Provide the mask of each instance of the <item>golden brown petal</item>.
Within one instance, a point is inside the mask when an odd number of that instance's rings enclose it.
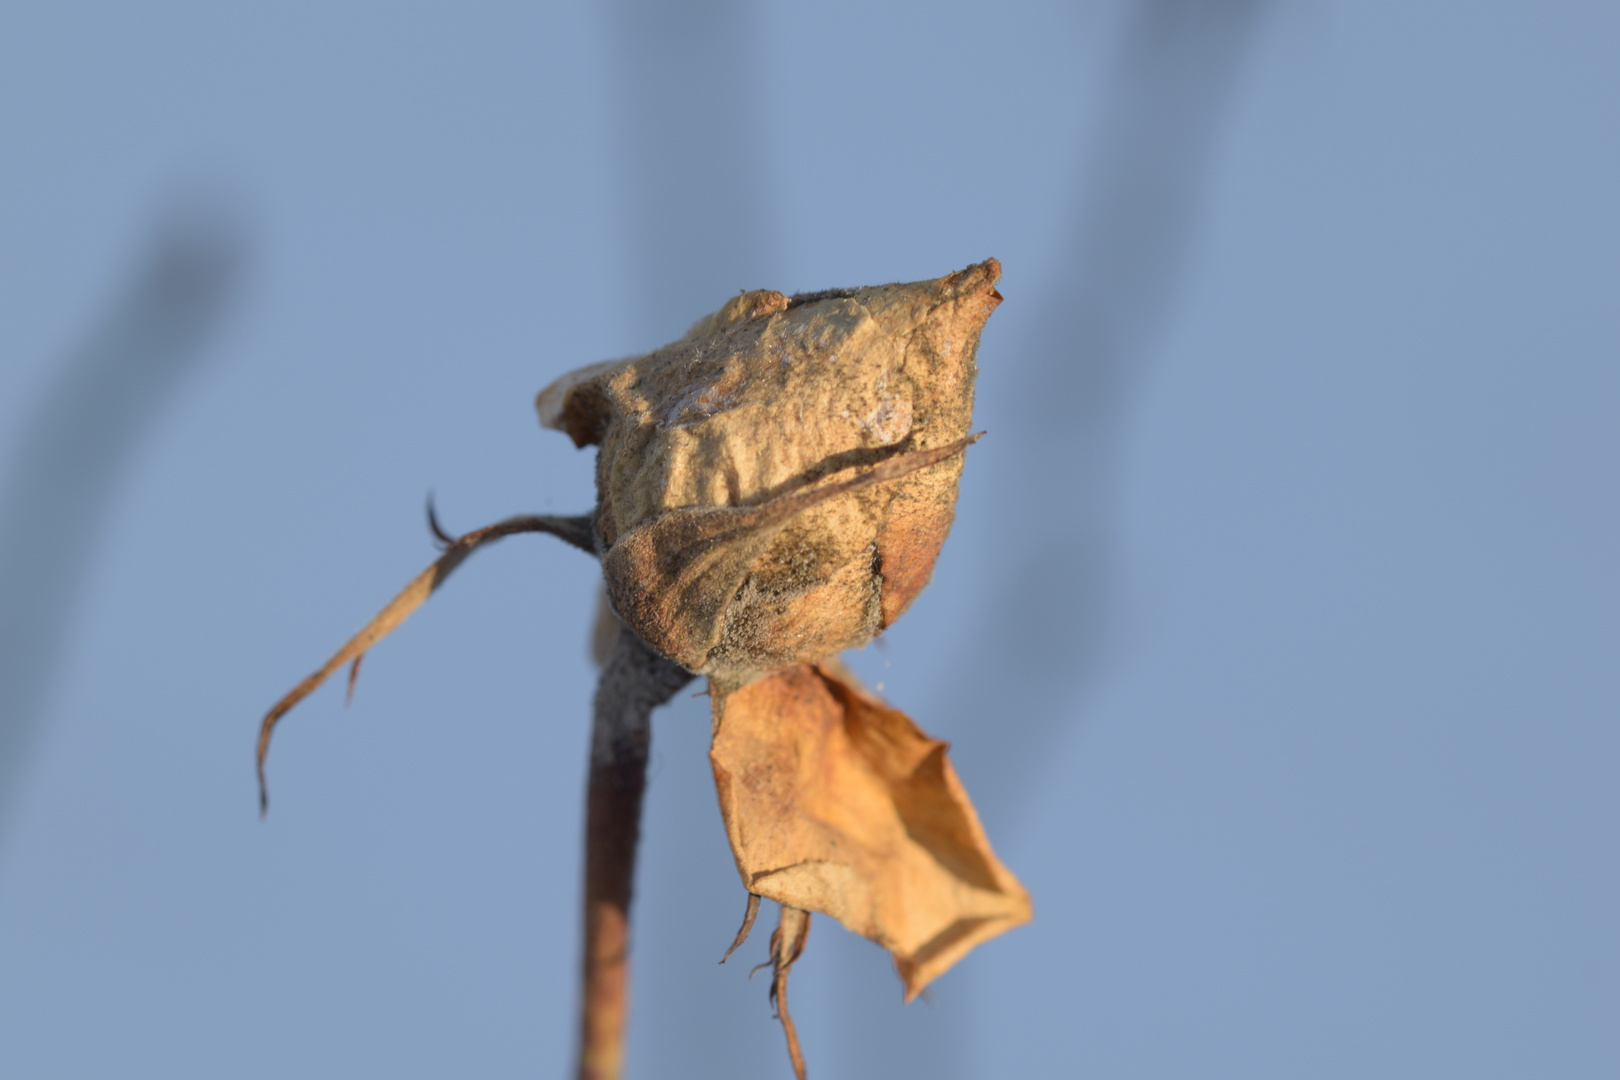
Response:
[[[1029,894],[994,855],[973,808],[946,756],[947,746],[866,691],[835,661],[791,667],[726,694],[712,679],[714,738],[711,754],[722,815],[745,888],[786,905],[827,914],[892,951],[909,1000],[978,943],[1030,919]]]
[[[593,364],[573,371],[557,379],[538,394],[535,403],[541,426],[563,431],[571,436],[577,448],[599,443],[609,412],[608,401],[601,391],[599,377],[632,362],[626,359]]]

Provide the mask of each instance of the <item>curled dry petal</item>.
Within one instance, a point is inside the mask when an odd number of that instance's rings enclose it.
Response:
[[[745,292],[696,324],[685,338],[648,355],[582,369],[552,384],[536,400],[542,424],[568,432],[578,445],[599,444],[597,529],[613,608],[645,641],[686,668],[740,684],[770,669],[811,661],[863,644],[898,618],[925,584],[951,523],[962,462],[956,450],[969,433],[979,333],[999,301],[1000,264],[992,259],[936,280],[789,297],[774,291]]]
[[[745,888],[789,906],[826,913],[892,952],[909,1000],[978,943],[1031,919],[1029,894],[995,856],[941,743],[863,689],[835,660],[785,669],[728,694],[712,679],[714,736],[711,757],[722,815]]]

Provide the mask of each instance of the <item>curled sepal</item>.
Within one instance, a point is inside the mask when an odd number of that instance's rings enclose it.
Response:
[[[753,893],[749,893],[744,919],[733,941],[719,962],[723,964],[747,939],[757,918],[761,897]]]
[[[861,687],[835,660],[784,669],[729,693],[712,681],[714,728],[711,756],[722,815],[743,883],[748,890],[790,906],[828,914],[892,952],[909,1001],[975,945],[1031,918],[1029,894],[994,855],[969,799],[946,756],[947,746]]]
[[[262,720],[257,749],[257,767],[261,815],[267,810],[265,762],[274,728],[281,718],[345,664],[352,664],[348,692],[351,697],[361,661],[368,650],[404,622],[450,575],[461,562],[477,548],[509,535],[534,532],[549,533],[594,554],[591,518],[522,514],[460,536],[447,544],[441,557],[409,583],[388,605],[315,672],[308,676],[272,707]]]
[[[783,903],[778,928],[773,932],[770,944],[773,975],[769,998],[783,1027],[789,1055],[797,1080],[806,1080],[806,1069],[796,1030],[788,1008],[787,991],[788,976],[793,965],[803,953],[810,925],[810,912]]]
[[[875,592],[866,604],[850,605],[846,594],[825,584],[774,592],[759,586],[760,560],[785,530],[825,503],[946,463],[980,438],[981,432],[929,450],[896,453],[879,460],[863,473],[782,494],[755,505],[683,508],[668,512],[624,534],[603,556],[604,576],[619,617],[655,649],[693,672],[711,673],[719,669],[749,673],[791,662],[809,648],[815,656],[862,644],[880,630],[881,607]],[[859,573],[870,573],[871,558],[854,566]]]

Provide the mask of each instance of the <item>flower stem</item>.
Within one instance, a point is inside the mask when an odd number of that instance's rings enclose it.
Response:
[[[693,675],[655,652],[621,625],[603,668],[596,693],[587,796],[582,1011],[577,1076],[580,1080],[616,1080],[621,1075],[629,988],[629,916],[650,734],[650,714],[691,680]]]

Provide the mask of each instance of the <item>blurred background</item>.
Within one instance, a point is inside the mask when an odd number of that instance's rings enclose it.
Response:
[[[569,367],[656,347],[741,288],[803,290],[930,277],[997,255],[1006,299],[982,338],[978,444],[934,585],[886,638],[851,659],[890,699],[944,739],[1002,857],[1034,893],[1037,921],[981,948],[909,1008],[882,951],[820,919],[793,977],[794,1015],[818,1077],[1611,1076],[1620,1071],[1617,841],[1620,347],[1620,9],[1595,3],[1105,0],[1095,3],[696,3],[128,5],[16,1],[0,17],[0,1065],[17,1077],[560,1076],[571,1062],[594,563],[548,538],[515,538],[481,555],[369,661],[350,709],[327,687],[283,724],[270,765],[273,812],[257,821],[251,755],[259,716],[434,556],[421,508],[429,490],[453,532],[521,511],[582,512],[592,502],[591,457],[534,423],[534,392]],[[683,697],[657,716],[637,910],[632,1076],[790,1076],[761,982],[764,934],[719,968],[743,907],[706,761],[708,702]]]

